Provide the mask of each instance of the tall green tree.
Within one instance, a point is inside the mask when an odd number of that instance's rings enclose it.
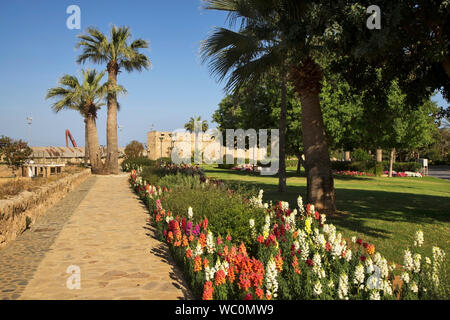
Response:
[[[82,70],[82,78],[81,83],[75,76],[69,75],[62,76],[59,80],[59,86],[49,89],[45,99],[58,99],[52,106],[53,111],[58,112],[66,109],[78,111],[83,117],[85,124],[85,129],[87,140],[85,144],[88,149],[84,152],[88,151],[93,174],[101,174],[105,173],[105,169],[101,159],[101,153],[99,148],[97,128],[96,126],[97,112],[104,104],[104,100],[108,93],[109,83],[100,83],[106,72],[97,73],[95,70]],[[125,90],[119,86],[116,86],[116,92]]]
[[[204,0],[206,9],[228,11],[229,15],[230,29],[222,28],[216,28],[214,33],[204,41],[201,50],[204,61],[209,61],[210,70],[221,80],[228,76],[228,80],[225,87],[225,91],[234,91],[247,82],[254,82],[264,76],[276,73],[280,80],[280,96],[281,106],[279,120],[279,192],[286,192],[285,146],[286,142],[286,105],[288,65],[287,60],[289,56],[286,34],[279,27],[282,16],[274,14],[273,7],[277,1],[246,1],[224,0]],[[237,31],[230,30],[238,21],[242,22]]]
[[[78,63],[83,63],[87,61],[97,64],[101,64],[105,63],[108,74],[108,86],[109,92],[107,98],[107,104],[108,108],[107,117],[107,149],[106,170],[112,174],[118,174],[119,169],[118,160],[117,113],[118,109],[117,94],[117,76],[124,68],[127,72],[136,71],[141,71],[144,69],[148,69],[151,65],[149,58],[144,54],[139,51],[149,47],[148,41],[140,39],[132,41],[129,27],[119,27],[113,26],[110,31],[109,38],[97,29],[92,27],[87,30],[88,34],[78,36],[81,40],[77,43],[77,48],[81,47],[82,51],[77,60]]]

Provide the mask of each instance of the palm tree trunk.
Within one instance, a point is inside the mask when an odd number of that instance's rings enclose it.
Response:
[[[87,144],[89,148],[89,153],[91,165],[91,170],[93,174],[103,174],[104,172],[103,164],[101,160],[101,155],[98,142],[98,136],[96,124],[95,115],[89,114],[86,120],[88,136],[88,142]]]
[[[86,167],[88,166],[89,156],[88,138],[88,134],[87,119],[84,119],[85,125],[85,141],[84,154],[85,152],[84,159],[84,166]]]
[[[118,147],[117,124],[117,111],[118,107],[117,100],[117,95],[114,93],[109,93],[107,99],[107,148],[106,169],[109,174],[118,174],[119,170],[118,161]],[[117,76],[118,68],[117,64],[113,64],[109,63],[107,68],[108,70],[108,80],[109,82],[108,89],[112,89],[116,86],[117,80]]]
[[[286,172],[285,151],[285,147],[286,125],[286,97],[287,93],[286,84],[286,75],[284,71],[282,75],[281,92],[281,104],[279,128],[280,132],[279,153],[279,179],[278,192],[286,192]]]
[[[307,175],[307,199],[308,203],[314,204],[317,209],[330,214],[336,213],[335,200],[334,182],[332,174],[330,157],[327,143],[322,114],[320,106],[319,94],[321,89],[321,82],[323,75],[321,68],[314,60],[307,58],[302,61],[301,66],[293,66],[290,75],[297,93],[299,94],[302,108],[302,130],[305,159],[304,165]]]

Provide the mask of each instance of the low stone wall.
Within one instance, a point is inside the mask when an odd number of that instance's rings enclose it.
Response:
[[[90,169],[86,169],[81,172],[68,176],[56,181],[43,186],[33,192],[25,191],[11,199],[5,200],[0,200],[0,250],[24,231],[26,230],[27,224],[32,225],[41,214],[90,176]]]

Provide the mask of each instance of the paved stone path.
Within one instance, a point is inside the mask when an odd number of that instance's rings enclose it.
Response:
[[[429,167],[428,174],[430,176],[431,176],[443,179],[450,180],[450,166],[432,166],[434,167]]]
[[[179,270],[169,256],[166,245],[155,238],[155,232],[148,222],[148,213],[128,186],[127,175],[118,176],[101,176],[91,177],[40,217],[35,225],[0,252],[0,299],[188,299],[192,298]],[[71,276],[66,269],[72,265],[80,267],[81,289],[67,289],[66,281]]]

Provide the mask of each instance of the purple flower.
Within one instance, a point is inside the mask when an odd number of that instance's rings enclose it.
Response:
[[[190,221],[188,221],[186,225],[186,227],[185,231],[188,236],[192,233],[192,222]]]
[[[200,234],[200,226],[197,224],[195,227],[193,234],[194,232],[194,235],[199,236]]]

